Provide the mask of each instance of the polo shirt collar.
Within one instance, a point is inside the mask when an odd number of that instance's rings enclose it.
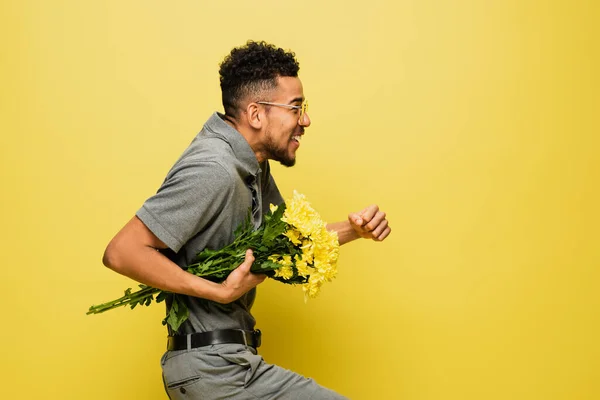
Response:
[[[254,152],[242,134],[225,122],[222,118],[222,114],[215,112],[208,120],[205,124],[205,127],[213,133],[223,138],[231,147],[236,157],[247,171],[249,175],[256,177],[261,171],[260,166],[257,160]]]

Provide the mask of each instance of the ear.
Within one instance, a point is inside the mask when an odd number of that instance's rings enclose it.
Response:
[[[249,125],[253,128],[259,130],[262,128],[263,120],[263,115],[261,115],[260,110],[261,110],[257,103],[252,102],[248,104],[246,111],[247,116]]]

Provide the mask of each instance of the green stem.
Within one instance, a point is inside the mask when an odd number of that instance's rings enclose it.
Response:
[[[152,296],[162,291],[161,290],[148,286],[136,292],[125,295],[120,298],[114,300],[100,305],[95,306],[91,306],[89,310],[86,314],[98,314],[112,309],[130,304],[132,301],[137,300],[140,304],[143,301],[138,301]]]
[[[127,294],[119,298],[112,301],[95,306],[91,306],[86,314],[98,314],[116,308],[128,305],[134,302],[137,304],[143,304],[145,300],[163,291],[153,287],[148,286],[133,293]],[[245,255],[245,249],[244,252],[240,252],[215,261],[211,264],[211,268],[217,265],[234,260],[243,260]],[[231,265],[230,265],[223,268],[203,273],[197,272],[193,274],[200,277],[216,274],[225,271],[232,271]],[[207,259],[199,263],[189,265],[186,270],[190,271],[214,258],[209,256]],[[265,270],[256,268],[253,272],[264,273],[270,269]],[[255,262],[259,260],[257,255]]]
[[[192,264],[186,267],[187,272],[188,271],[197,267],[211,260],[211,258],[208,258],[208,259],[198,263]],[[214,262],[211,266],[222,264],[224,262],[231,261],[230,259],[231,255],[226,258],[224,258],[220,260],[214,261]],[[232,255],[235,257],[239,259],[243,259],[245,252],[244,253]],[[195,274],[193,275],[200,276],[205,276],[208,274]],[[210,271],[209,275],[221,271]]]

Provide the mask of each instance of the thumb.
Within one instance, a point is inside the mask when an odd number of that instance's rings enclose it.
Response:
[[[363,220],[359,214],[357,213],[353,213],[349,215],[349,219],[355,224],[359,226],[362,226],[363,222]]]
[[[247,249],[245,254],[245,258],[243,262],[239,267],[246,271],[249,271],[255,259],[255,258],[251,249]]]

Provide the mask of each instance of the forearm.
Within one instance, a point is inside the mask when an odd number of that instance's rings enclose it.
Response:
[[[135,248],[128,247],[123,244],[111,244],[106,250],[103,260],[104,264],[116,272],[149,286],[175,293],[198,297],[220,302],[222,301],[219,284],[209,281],[186,272],[154,248],[140,244]]]
[[[332,223],[326,225],[327,230],[337,232],[338,236],[339,244],[342,245],[349,242],[354,240],[360,238],[360,237],[352,227],[348,221],[342,221],[338,222]]]

